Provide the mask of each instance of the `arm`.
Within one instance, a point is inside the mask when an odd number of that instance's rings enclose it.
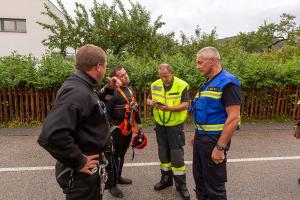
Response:
[[[225,107],[225,110],[227,114],[227,118],[224,124],[223,130],[218,140],[217,144],[223,147],[223,148],[227,147],[227,146],[233,135],[239,123],[240,119],[240,115],[241,93],[241,88],[236,85],[230,84],[224,89],[221,100]],[[223,151],[217,150],[215,147],[212,153],[212,159],[216,164],[221,163],[224,161],[225,157],[224,150]]]
[[[229,142],[233,135],[238,125],[240,118],[240,105],[233,105],[225,108],[228,116],[227,120],[225,122],[223,130],[221,135],[217,143],[219,145],[225,148]],[[222,151],[216,149],[216,146],[213,150],[211,157],[213,161],[217,164],[221,163],[224,161],[225,157],[224,150]]]
[[[188,89],[187,87],[183,90],[181,98],[181,104],[176,106],[159,106],[159,109],[167,111],[178,111],[187,110],[187,109],[189,105],[189,100]]]
[[[221,135],[218,141],[218,144],[224,147],[226,147],[233,135],[239,123],[240,119],[240,105],[233,105],[225,108],[228,116],[227,120],[225,122],[223,130]]]
[[[175,106],[159,106],[159,110],[160,109],[164,111],[178,111],[187,110],[188,106],[189,106],[189,102],[183,102],[179,105]]]
[[[81,119],[83,111],[77,106],[69,104],[64,104],[62,105],[58,105],[54,107],[47,117],[41,134],[38,139],[38,143],[52,155],[55,159],[69,167],[78,171],[86,164],[87,160],[75,142],[74,139],[76,129],[76,125]]]
[[[114,92],[115,88],[120,87],[122,84],[120,80],[114,76],[115,77],[108,78],[108,83],[102,88],[101,89],[98,93],[98,95],[100,99],[100,100],[105,102],[110,101],[112,97],[114,94]]]
[[[147,97],[147,105],[154,106],[155,106],[155,104],[157,101],[153,99],[152,98],[151,89],[150,92]]]

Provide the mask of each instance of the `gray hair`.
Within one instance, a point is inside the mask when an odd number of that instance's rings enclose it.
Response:
[[[220,55],[218,50],[214,47],[205,47],[203,48],[199,51],[198,51],[197,55],[201,54],[204,57],[208,59],[213,58],[217,58],[218,61],[220,61]]]
[[[163,63],[164,64],[160,64],[158,68],[158,71],[166,69],[173,74],[174,72],[173,66],[172,68],[169,64]]]

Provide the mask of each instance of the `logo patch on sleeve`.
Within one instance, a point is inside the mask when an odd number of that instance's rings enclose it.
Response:
[[[156,86],[152,86],[152,88],[150,89],[158,91],[162,91],[162,87]]]
[[[218,87],[208,87],[208,90],[211,91],[220,91],[220,88]]]

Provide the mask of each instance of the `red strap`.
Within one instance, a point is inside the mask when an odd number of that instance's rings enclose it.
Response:
[[[123,121],[120,125],[122,124],[122,129],[119,125],[119,127],[121,131],[126,130],[127,132],[128,124],[128,114],[131,110],[132,111],[131,114],[132,121],[131,122],[131,131],[134,133],[136,133],[135,120],[135,112],[130,109],[130,103],[126,95],[120,87],[117,87],[118,92],[122,95],[125,100],[127,104],[125,104],[125,117]],[[129,92],[131,93],[131,97],[132,103],[135,103],[135,98],[132,94],[131,90],[128,87]]]

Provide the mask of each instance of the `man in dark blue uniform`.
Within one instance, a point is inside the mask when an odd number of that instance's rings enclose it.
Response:
[[[193,146],[193,173],[196,186],[196,195],[197,199],[206,200],[223,200],[227,199],[225,184],[227,180],[226,161],[226,153],[229,149],[231,138],[238,126],[240,119],[241,89],[237,78],[222,68],[220,62],[220,56],[218,50],[213,47],[205,47],[198,52],[196,57],[198,71],[207,78],[206,82],[200,86],[198,93],[192,103],[191,109],[195,127],[195,135],[190,141]]]

